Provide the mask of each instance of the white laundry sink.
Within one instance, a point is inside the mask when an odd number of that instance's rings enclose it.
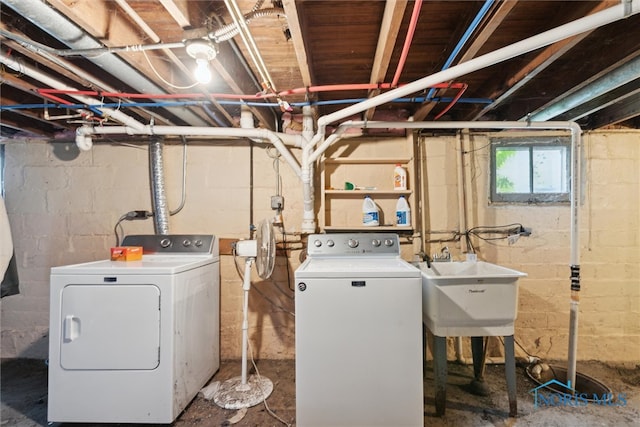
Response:
[[[502,336],[513,335],[518,303],[518,279],[527,275],[521,272],[483,261],[467,261],[463,262],[433,262],[429,268],[425,262],[417,263],[422,275],[423,321],[432,333],[437,336]]]

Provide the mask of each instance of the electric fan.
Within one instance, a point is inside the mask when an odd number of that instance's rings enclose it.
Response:
[[[264,219],[257,230],[256,240],[246,240],[238,241],[236,245],[236,254],[245,258],[245,267],[243,281],[243,295],[242,352],[242,369],[240,377],[234,377],[222,383],[214,395],[213,399],[216,404],[226,409],[238,409],[252,407],[265,400],[272,393],[273,385],[269,379],[258,375],[253,375],[247,378],[248,317],[248,302],[251,283],[251,265],[255,260],[257,272],[260,278],[265,279],[270,277],[274,267],[276,250],[272,222]]]

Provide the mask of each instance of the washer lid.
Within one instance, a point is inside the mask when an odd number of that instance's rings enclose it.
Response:
[[[299,278],[325,278],[348,277],[378,277],[383,278],[387,277],[391,278],[410,277],[420,277],[420,270],[407,262],[399,258],[342,257],[344,258],[309,258],[297,269],[295,274]]]

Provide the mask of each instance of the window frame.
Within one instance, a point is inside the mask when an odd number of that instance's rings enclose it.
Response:
[[[525,137],[515,138],[495,137],[490,139],[490,172],[489,199],[491,204],[546,204],[557,203],[566,204],[570,203],[571,191],[571,166],[572,162],[571,141],[570,137],[560,136],[555,136],[551,137]],[[497,178],[496,163],[496,150],[503,147],[523,147],[528,148],[529,156],[530,192],[524,193],[497,193],[496,182]],[[551,193],[537,193],[533,191],[533,176],[534,171],[533,166],[534,158],[533,153],[534,149],[539,147],[545,148],[564,147],[566,151],[565,167],[565,177],[567,185],[567,192]]]

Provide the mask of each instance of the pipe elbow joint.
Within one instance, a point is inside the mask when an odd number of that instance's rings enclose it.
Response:
[[[91,138],[92,130],[89,126],[82,126],[76,130],[76,135],[75,140],[76,144],[81,151],[87,151],[91,150],[92,146],[92,136]]]

